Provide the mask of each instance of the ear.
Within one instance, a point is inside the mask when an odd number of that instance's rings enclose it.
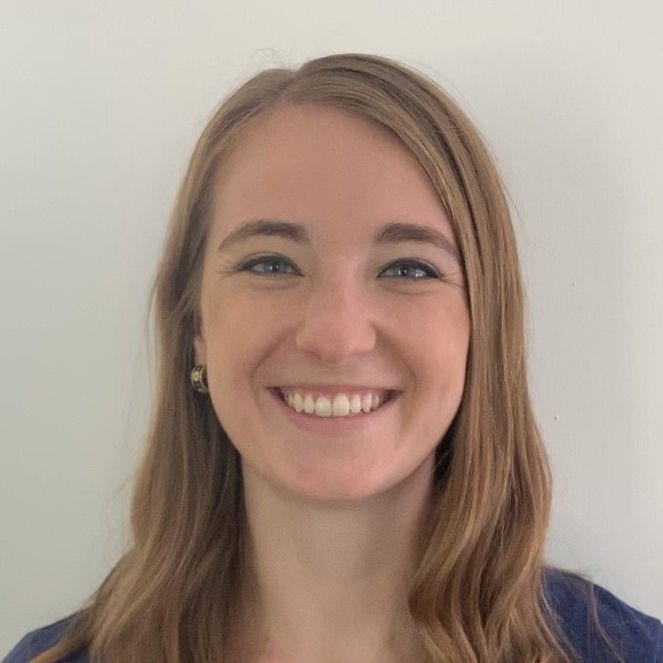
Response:
[[[194,336],[193,340],[194,346],[195,364],[206,364],[206,345],[203,328],[202,320],[200,312],[195,312],[193,322],[194,330]]]

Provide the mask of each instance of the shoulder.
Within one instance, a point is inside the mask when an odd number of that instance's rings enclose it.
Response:
[[[58,642],[74,617],[71,616],[51,624],[37,629],[28,633],[20,641],[9,653],[3,660],[2,663],[28,663],[34,657],[42,653]],[[59,663],[88,663],[88,658],[85,650],[62,659]]]
[[[607,590],[578,575],[557,569],[549,568],[544,571],[544,593],[557,619],[562,632],[580,655],[583,663],[610,663],[622,660],[626,663],[663,663],[663,626],[659,620],[643,613],[628,605]],[[595,604],[600,627],[610,640],[612,647],[602,638],[593,618]],[[621,659],[614,652],[619,652]]]

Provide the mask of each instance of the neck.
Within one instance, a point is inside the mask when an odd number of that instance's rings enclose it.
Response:
[[[419,556],[419,540],[430,499],[431,481],[429,468],[420,468],[428,474],[422,479],[405,481],[385,493],[356,503],[322,503],[298,498],[279,489],[248,470],[244,469],[244,485],[248,527],[247,552],[251,585],[244,629],[258,646],[247,659],[264,661],[366,661],[418,661],[420,649],[419,639],[407,605],[408,590]]]

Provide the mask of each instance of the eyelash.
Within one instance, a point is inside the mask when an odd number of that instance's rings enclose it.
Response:
[[[262,276],[299,275],[300,273],[294,266],[290,260],[281,256],[271,255],[265,256],[258,256],[244,260],[237,266],[237,270],[250,272]],[[414,259],[402,259],[393,262],[380,272],[381,275],[388,270],[399,268],[407,270],[413,269],[424,273],[424,276],[413,276],[391,277],[399,280],[414,281],[421,281],[440,277],[435,269],[427,263]],[[256,270],[255,268],[260,265],[287,265],[294,271],[285,272],[280,268],[273,270]]]
[[[271,276],[279,275],[285,273],[280,270],[270,270],[258,271],[254,269],[257,265],[275,264],[288,265],[295,271],[289,273],[288,275],[299,274],[299,271],[292,265],[291,261],[286,258],[274,255],[269,255],[265,256],[258,256],[246,259],[237,266],[237,271],[248,271],[258,275]]]
[[[407,280],[414,281],[427,280],[433,278],[439,278],[439,276],[435,269],[426,263],[418,260],[410,259],[404,259],[393,262],[380,273],[382,274],[389,269],[399,268],[408,270],[413,269],[424,273],[423,277],[404,276],[399,280]]]

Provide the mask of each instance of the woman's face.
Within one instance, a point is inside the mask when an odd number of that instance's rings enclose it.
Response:
[[[319,500],[358,500],[383,493],[407,481],[431,482],[434,452],[458,409],[463,389],[469,338],[469,320],[462,272],[451,227],[424,171],[394,136],[371,122],[330,107],[288,105],[268,112],[250,127],[216,177],[212,218],[201,287],[201,325],[195,340],[197,362],[207,364],[211,400],[221,424],[240,453],[245,475],[302,497]]]

